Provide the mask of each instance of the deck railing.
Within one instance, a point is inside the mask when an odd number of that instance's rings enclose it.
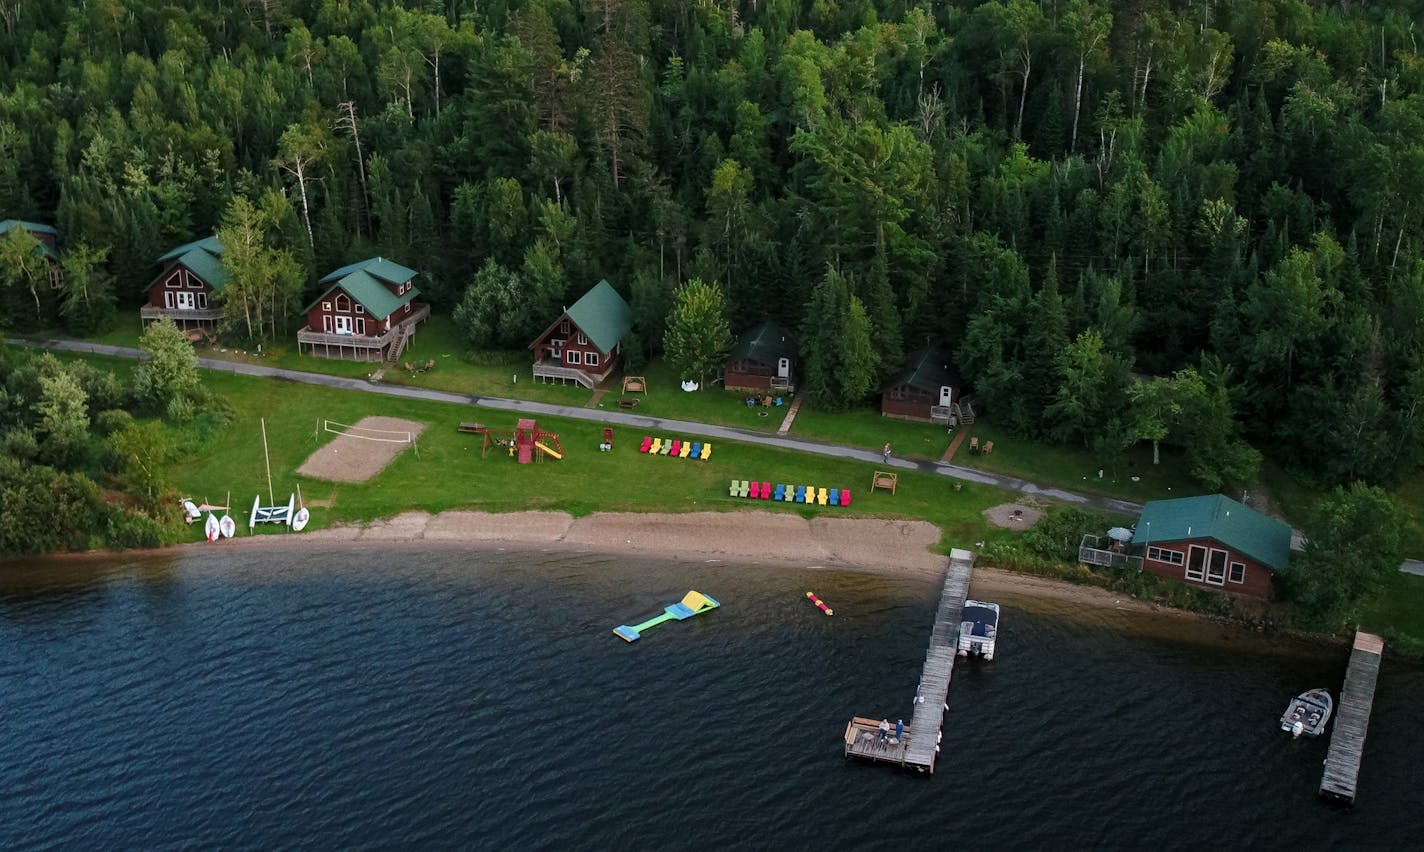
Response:
[[[165,317],[171,319],[180,326],[187,322],[213,323],[220,319],[222,315],[221,307],[182,309],[146,305],[141,307],[140,312],[141,319],[147,321],[160,319]]]
[[[533,363],[533,376],[538,379],[565,381],[571,381],[591,389],[606,378],[612,368],[611,362],[601,373],[588,373],[583,370],[562,366],[556,362],[540,360]]]
[[[299,345],[342,347],[356,349],[385,349],[403,328],[411,328],[428,318],[431,310],[429,304],[416,307],[411,314],[403,319],[389,330],[377,335],[338,334],[327,332],[318,332],[305,329],[298,331],[297,338]]]
[[[1114,548],[1110,540],[1095,535],[1085,534],[1079,546],[1079,562],[1087,564],[1108,567],[1126,567],[1141,570],[1143,566],[1143,558],[1139,555],[1132,555],[1125,549]]]

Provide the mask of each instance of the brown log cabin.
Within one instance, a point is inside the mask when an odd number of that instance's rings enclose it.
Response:
[[[771,389],[790,390],[794,387],[798,356],[796,339],[774,323],[767,321],[741,334],[732,349],[724,368],[723,386],[731,390],[763,391]]]
[[[574,383],[593,389],[619,365],[622,340],[632,326],[631,308],[606,280],[602,280],[570,307],[529,345],[534,354],[533,375],[536,380],[548,382]]]
[[[1143,556],[1142,568],[1160,577],[1180,581],[1194,587],[1262,598],[1271,596],[1274,576],[1288,569],[1292,532],[1290,526],[1220,494],[1147,502],[1133,532],[1131,548]]]
[[[304,309],[308,323],[297,335],[299,351],[322,357],[344,359],[393,362],[401,353],[418,325],[430,316],[430,305],[417,302],[420,291],[412,283],[418,272],[386,259],[375,257],[345,266],[323,277],[319,282],[324,288],[320,296]]]
[[[893,380],[882,388],[882,415],[907,420],[931,422],[948,422],[953,406],[960,401],[962,382],[947,354],[938,346],[931,345],[913,354]]]
[[[157,258],[163,270],[150,286],[145,304],[140,309],[141,318],[145,322],[167,317],[184,330],[195,329],[212,334],[221,318],[221,293],[230,276],[221,263],[223,247],[216,237],[207,237],[175,248]]]

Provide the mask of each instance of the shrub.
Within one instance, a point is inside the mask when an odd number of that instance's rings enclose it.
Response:
[[[1112,524],[1108,516],[1076,508],[1064,508],[1051,511],[1023,535],[1024,545],[1032,552],[1043,557],[1061,560],[1076,561],[1080,542],[1085,534],[1103,534]]]

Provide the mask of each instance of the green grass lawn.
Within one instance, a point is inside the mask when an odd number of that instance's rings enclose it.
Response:
[[[816,410],[802,405],[790,433],[795,437],[848,445],[877,452],[889,441],[896,457],[938,460],[947,448],[952,437],[943,425],[912,422],[882,416],[878,408],[864,407],[845,412],[831,413]]]
[[[1103,468],[1088,451],[1069,446],[1042,444],[1018,438],[981,415],[973,425],[961,427],[970,433],[954,456],[953,463],[1022,478],[1043,485],[1140,502],[1206,493],[1207,489],[1191,477],[1181,454],[1165,447],[1160,452],[1160,464],[1153,465],[1151,444],[1142,442],[1127,450],[1123,464],[1116,468]],[[991,454],[972,454],[969,440],[978,436],[981,446],[992,441],[994,448]]]
[[[1400,573],[1391,576],[1383,589],[1364,605],[1360,614],[1361,626],[1378,633],[1393,641],[1405,641],[1416,654],[1424,652],[1424,577]]]
[[[230,492],[236,509],[249,505],[255,494],[268,500],[259,418],[265,418],[274,489],[280,498],[300,485],[306,503],[315,504],[313,526],[391,516],[408,509],[435,512],[459,507],[489,510],[556,509],[579,515],[596,510],[666,511],[763,509],[813,515],[820,513],[924,518],[946,532],[945,547],[1013,537],[1014,533],[990,528],[979,513],[1009,496],[992,488],[965,484],[957,491],[949,478],[903,471],[896,495],[865,489],[874,465],[721,441],[711,460],[704,462],[639,454],[634,436],[623,429],[612,453],[599,453],[600,424],[541,417],[540,428],[559,433],[566,458],[522,466],[498,450],[481,459],[482,438],[454,430],[459,421],[474,419],[470,410],[457,405],[376,397],[311,386],[294,393],[290,385],[224,374],[211,374],[208,382],[237,412],[231,424],[208,436],[168,472],[185,493],[215,500]],[[355,484],[329,483],[296,476],[296,468],[331,435],[314,431],[321,418],[353,423],[369,414],[408,418],[429,424],[415,448],[407,450],[373,480]],[[727,495],[730,479],[751,478],[852,489],[854,500],[848,509],[746,500]],[[505,425],[481,411],[482,418],[497,428],[513,428],[514,414]]]
[[[648,393],[630,393],[625,396],[639,400],[633,413],[662,418],[684,420],[773,433],[778,429],[788,409],[790,397],[783,397],[784,406],[746,406],[747,392],[726,391],[719,385],[706,385],[696,391],[689,392],[681,390],[681,383],[675,372],[666,362],[658,359],[631,373],[645,377]],[[610,410],[616,409],[622,386],[621,379],[613,379],[611,388],[601,407]]]

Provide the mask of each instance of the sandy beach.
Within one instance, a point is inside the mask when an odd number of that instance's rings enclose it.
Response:
[[[577,518],[563,512],[536,511],[501,513],[453,510],[437,514],[411,512],[365,524],[346,524],[302,533],[299,538],[283,535],[242,536],[215,546],[288,548],[315,544],[335,548],[386,543],[482,549],[563,550],[648,556],[685,561],[717,560],[757,565],[842,568],[942,579],[947,563],[946,549],[954,543],[942,543],[940,529],[925,521],[865,518],[804,518],[798,515],[755,511],[666,514],[600,512]],[[1088,606],[1170,613],[1177,612],[1126,597],[1113,591],[1000,570],[981,560],[976,563],[970,594],[986,597],[1013,594],[1064,601]],[[203,541],[180,547],[214,547]]]

